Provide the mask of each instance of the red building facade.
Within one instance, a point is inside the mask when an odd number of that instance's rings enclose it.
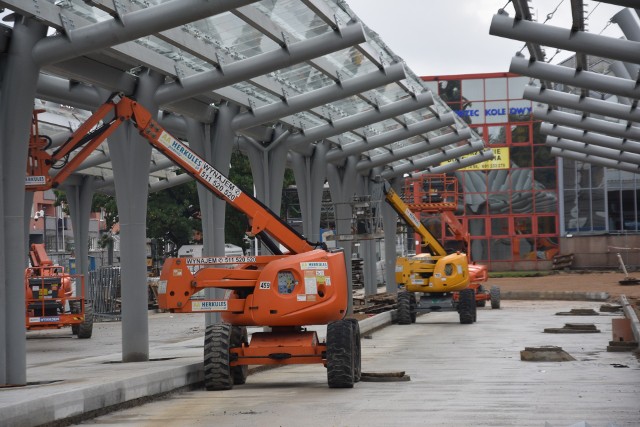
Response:
[[[488,265],[492,271],[529,270],[545,270],[551,268],[553,256],[558,253],[559,219],[559,206],[556,158],[550,155],[550,148],[544,145],[545,137],[539,133],[540,123],[533,119],[531,101],[522,99],[524,87],[529,82],[528,78],[509,73],[423,77],[425,84],[436,93],[466,122],[479,134],[494,151],[495,159],[455,172],[461,192],[460,203],[464,210],[458,212],[460,220],[466,225],[471,235],[471,255],[473,260]],[[445,240],[450,239],[441,223],[440,228]]]

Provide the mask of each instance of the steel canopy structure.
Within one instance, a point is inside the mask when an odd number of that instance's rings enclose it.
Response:
[[[490,28],[490,34],[525,42],[530,54],[529,59],[518,53],[511,61],[510,71],[537,79],[538,83],[532,83],[525,89],[524,98],[540,103],[534,110],[534,117],[547,123],[541,130],[549,136],[547,142],[556,156],[635,173],[640,172],[640,164],[633,153],[637,153],[640,141],[635,130],[639,118],[636,109],[640,94],[638,90],[640,63],[640,22],[637,9],[628,8],[633,4],[637,8],[637,2],[610,0],[605,3],[627,7],[611,17],[611,21],[619,26],[625,37],[619,39],[586,32],[584,21],[585,13],[583,0],[571,0],[573,22],[571,28],[564,28],[532,21],[527,0],[513,0],[517,14],[512,18],[502,9],[494,16]],[[543,46],[566,50],[576,53],[574,57],[558,65],[547,63],[542,50]]]
[[[340,0],[156,0],[1,0],[5,25],[0,26],[0,82],[0,160],[3,172],[0,184],[0,203],[3,220],[0,237],[0,384],[23,385],[27,382],[22,276],[26,257],[26,237],[32,198],[24,193],[24,170],[33,104],[48,111],[41,116],[41,128],[50,131],[54,144],[64,142],[72,128],[116,91],[134,97],[150,111],[158,111],[159,122],[220,171],[227,174],[232,150],[238,148],[250,158],[258,198],[273,209],[279,209],[285,167],[293,167],[300,194],[304,234],[311,240],[318,240],[322,187],[328,179],[336,203],[373,190],[381,178],[393,180],[407,173],[439,168],[441,161],[456,160],[445,167],[484,161],[492,156],[480,139],[438,97],[430,93],[412,71]],[[117,195],[121,233],[123,362],[149,360],[146,287],[145,238],[147,194],[191,179],[145,145],[130,126],[122,126],[64,183],[77,241],[87,241],[89,209],[94,191]],[[199,187],[206,252],[212,255],[224,254],[224,204]],[[75,245],[79,271],[87,274],[87,247]],[[389,226],[387,252],[395,257],[395,227]],[[338,223],[338,233],[349,225]],[[370,269],[364,276],[372,282]],[[395,224],[392,215],[385,223]],[[352,248],[344,248],[348,258]]]

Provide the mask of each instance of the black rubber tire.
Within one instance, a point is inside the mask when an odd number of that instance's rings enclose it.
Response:
[[[475,304],[473,304],[472,308],[473,314],[473,322],[475,323],[477,320],[477,305]],[[473,293],[473,299],[474,303],[476,300],[476,297],[475,290],[472,289]]]
[[[416,295],[413,293],[411,293],[410,302],[410,313],[411,323],[416,323],[417,315],[417,306]]]
[[[72,314],[76,314],[80,313],[81,309],[80,301],[70,301],[69,304],[70,310]],[[79,325],[77,324],[73,324],[71,326],[73,336],[78,334]]]
[[[347,320],[339,320],[327,324],[327,334],[326,343],[327,347],[326,354],[326,361],[328,384],[330,388],[352,388],[354,384],[354,343],[354,339],[353,328],[351,322]]]
[[[397,298],[397,320],[398,324],[403,325],[412,324],[411,311],[411,299],[413,299],[413,294],[409,292],[399,292]]]
[[[243,343],[248,346],[248,339],[247,328],[243,326],[232,326],[231,332],[230,343],[230,348],[241,347]],[[232,366],[231,371],[234,385],[238,385],[245,384],[248,373],[248,365]]]
[[[77,337],[80,339],[86,339],[91,338],[92,334],[94,317],[92,303],[85,300],[84,320],[81,324],[77,325]]]
[[[467,288],[459,292],[458,310],[459,314],[460,324],[472,324],[474,321],[476,307],[475,304],[475,292],[471,289]]]
[[[500,288],[497,286],[492,286],[490,290],[491,308],[494,309],[500,309]]]
[[[486,305],[486,299],[478,300],[476,298],[476,306],[479,307],[485,307]],[[482,294],[486,293],[485,292],[483,285],[479,285],[477,291],[476,296]]]
[[[345,319],[352,323],[354,344],[354,382],[356,383],[360,381],[361,377],[361,337],[359,323],[358,319]]]
[[[233,377],[231,372],[230,361],[231,325],[224,323],[207,326],[205,331],[204,350],[204,381],[206,390],[212,391],[217,390],[228,390],[233,388]]]

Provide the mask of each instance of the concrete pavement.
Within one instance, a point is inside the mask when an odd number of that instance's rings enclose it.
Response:
[[[300,425],[301,417],[312,416],[306,425],[520,425],[540,425],[567,426],[583,420],[595,427],[614,423],[618,426],[640,426],[640,363],[631,353],[608,353],[605,348],[611,339],[611,319],[622,314],[602,313],[598,316],[570,318],[553,314],[573,308],[598,308],[600,303],[568,301],[509,301],[503,301],[501,310],[479,309],[477,324],[460,326],[455,313],[434,313],[420,316],[414,325],[391,325],[392,313],[386,313],[362,321],[363,371],[377,372],[404,371],[412,378],[409,382],[379,383],[360,382],[351,390],[333,390],[326,387],[326,369],[315,365],[286,367],[253,373],[244,385],[225,392],[187,391],[174,395],[169,399],[104,416],[94,422],[104,425],[150,425],[162,413],[164,425],[211,425],[211,413],[215,414],[216,425]],[[158,329],[162,339],[151,339],[150,362],[120,364],[121,355],[109,346],[105,355],[89,340],[40,338],[28,341],[28,346],[57,346],[52,361],[39,360],[29,363],[28,380],[34,384],[27,387],[0,389],[0,426],[35,426],[62,420],[77,422],[88,414],[95,415],[112,405],[135,404],[161,394],[195,385],[202,380],[202,317],[185,315],[170,319],[168,314],[151,315],[150,325],[161,324]],[[573,362],[521,362],[518,353],[527,346],[560,345],[577,360]],[[602,332],[598,334],[544,334],[544,328],[560,327],[569,322],[593,322]],[[198,424],[194,410],[169,409],[170,405],[183,405],[185,399],[192,403],[202,400],[208,415]],[[182,322],[181,331],[171,335],[166,325]],[[304,404],[312,396],[319,412]],[[72,343],[72,347],[66,355],[63,347]],[[77,345],[85,345],[85,352],[77,350]]]

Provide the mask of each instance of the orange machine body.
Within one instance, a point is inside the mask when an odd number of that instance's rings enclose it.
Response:
[[[343,318],[346,313],[347,295],[346,269],[343,252],[333,253],[319,249],[299,254],[276,256],[187,258],[167,258],[161,273],[158,294],[158,302],[161,307],[177,312],[220,312],[224,321],[234,325],[251,326],[292,326],[324,324]],[[218,288],[227,290],[225,300],[209,300],[197,298],[197,294],[205,288]],[[226,268],[231,261],[235,268]]]
[[[131,121],[150,144],[216,196],[247,216],[249,224],[248,234],[256,237],[274,255],[262,256],[183,258],[170,258],[165,261],[158,286],[158,305],[161,309],[184,313],[220,313],[224,323],[208,326],[205,332],[204,361],[205,387],[210,390],[229,389],[233,383],[243,383],[246,377],[245,367],[252,364],[322,363],[327,367],[329,387],[352,387],[359,371],[360,356],[358,327],[345,318],[349,298],[347,272],[342,250],[328,251],[325,244],[309,241],[253,196],[246,193],[192,150],[188,145],[169,134],[154,119],[151,113],[135,101],[121,94],[114,94],[65,143],[50,154],[43,150],[44,143],[30,143],[30,154],[25,185],[29,190],[43,190],[58,186],[124,121]],[[306,330],[306,325],[327,325],[327,343],[319,341],[316,332]],[[226,289],[224,299],[206,299],[204,289]],[[254,334],[248,342],[246,326],[270,326],[272,331]],[[53,164],[59,173],[50,175]]]
[[[43,244],[32,244],[29,253],[32,266],[25,270],[25,284],[26,326],[27,330],[46,329],[57,329],[83,323],[84,319],[84,283],[82,275],[73,275],[66,273],[64,267],[53,264],[47,255]],[[72,305],[79,305],[83,308],[74,312],[70,309]],[[74,283],[76,288],[74,292]]]

